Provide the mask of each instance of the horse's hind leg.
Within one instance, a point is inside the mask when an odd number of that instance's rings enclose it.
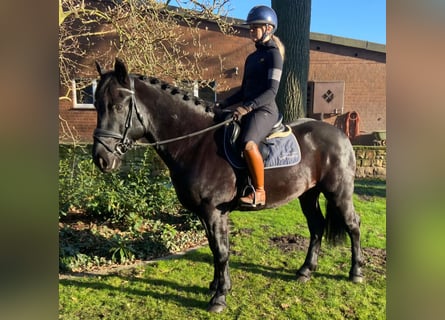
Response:
[[[353,183],[345,184],[341,191],[334,195],[332,194],[326,195],[327,203],[326,217],[327,223],[327,239],[335,244],[337,239],[341,239],[341,235],[346,231],[350,238],[351,242],[351,266],[349,274],[350,280],[356,283],[359,283],[363,281],[363,276],[361,268],[362,264],[360,237],[360,218],[355,211],[352,198],[353,190]]]
[[[300,204],[307,221],[310,233],[310,242],[305,260],[303,264],[297,272],[297,279],[302,282],[305,282],[309,280],[312,272],[316,270],[318,262],[318,256],[324,230],[325,221],[322,213],[320,209],[318,200],[320,192],[318,189],[314,188],[307,191],[299,197]]]
[[[344,210],[345,214],[345,222],[347,227],[347,231],[351,241],[351,268],[349,274],[349,278],[352,282],[357,283],[361,283],[363,280],[363,276],[361,268],[362,264],[361,250],[360,239],[360,217],[356,213],[352,201],[352,195],[351,198],[345,206]]]

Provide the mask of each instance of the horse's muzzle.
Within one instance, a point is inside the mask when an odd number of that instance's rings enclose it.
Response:
[[[93,160],[96,165],[101,171],[105,173],[113,171],[119,169],[122,163],[122,161],[119,156],[106,150],[101,144],[95,143],[94,142],[92,154],[93,156]]]

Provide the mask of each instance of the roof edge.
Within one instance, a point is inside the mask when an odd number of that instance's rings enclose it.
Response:
[[[386,53],[386,45],[363,40],[360,40],[332,35],[313,32],[310,32],[310,40],[323,42],[350,47],[363,49],[376,52]],[[246,20],[236,18],[228,16],[224,18],[226,18],[228,23],[230,23],[234,27],[245,29],[249,28],[249,26],[245,25]],[[173,6],[168,6],[169,9],[179,12],[184,11],[180,8]],[[210,22],[215,22],[209,19],[205,19],[201,18],[201,20],[206,20]]]
[[[359,40],[350,38],[343,37],[327,34],[318,33],[314,32],[310,32],[310,40],[325,42],[329,43],[334,44],[363,49],[377,52],[386,53],[386,45],[363,40]],[[236,27],[243,28],[248,28],[248,26],[243,24],[245,20],[235,18],[227,17],[228,21]]]
[[[386,53],[386,45],[367,41],[348,38],[325,34],[310,32],[310,40],[320,41],[322,42],[326,42],[339,45],[363,49],[373,51],[379,52]]]

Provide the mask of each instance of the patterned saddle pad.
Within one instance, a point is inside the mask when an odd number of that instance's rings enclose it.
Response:
[[[259,148],[264,160],[265,169],[293,166],[299,163],[301,159],[301,151],[297,140],[290,127],[286,126],[284,131],[282,131],[273,133],[267,137],[260,143]],[[246,169],[246,164],[236,139],[239,134],[239,124],[233,122],[225,127],[224,138],[224,151],[227,159],[232,166],[237,169]]]

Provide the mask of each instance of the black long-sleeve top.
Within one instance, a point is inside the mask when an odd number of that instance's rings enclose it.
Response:
[[[227,106],[233,105],[242,102],[243,105],[250,105],[253,109],[262,108],[277,108],[275,98],[279,87],[283,65],[283,59],[275,42],[271,39],[265,43],[255,43],[256,50],[247,57],[244,68],[244,74],[240,90],[225,100],[224,103]]]

